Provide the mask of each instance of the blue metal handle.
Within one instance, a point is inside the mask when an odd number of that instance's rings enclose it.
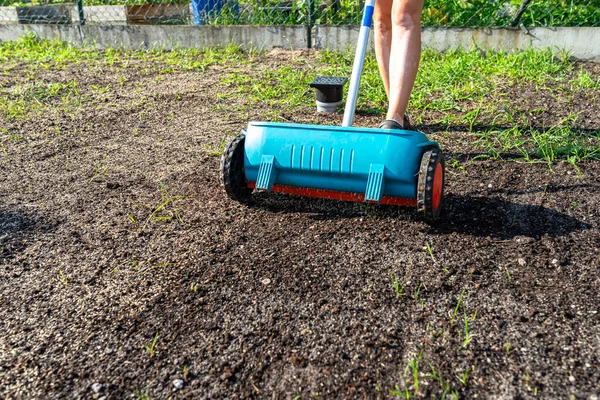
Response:
[[[345,109],[342,127],[350,127],[353,121],[361,76],[363,68],[372,20],[374,9],[375,0],[366,0],[364,9],[362,23],[360,28],[358,42],[355,55],[353,67]]]

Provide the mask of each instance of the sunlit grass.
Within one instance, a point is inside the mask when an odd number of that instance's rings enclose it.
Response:
[[[526,110],[513,103],[520,90],[547,91],[559,104],[578,90],[596,98],[600,89],[600,80],[582,68],[577,72],[567,55],[530,49],[512,53],[458,49],[441,54],[424,49],[409,108],[412,120],[417,123],[427,119],[442,130],[460,126],[473,138],[473,145],[482,150],[491,158],[503,158],[503,154],[517,155],[524,161],[552,163],[562,159],[574,164],[583,160],[600,158],[599,131],[582,133],[577,128],[577,114],[564,118],[552,126],[533,126],[531,120],[536,114],[545,112],[543,108]],[[184,71],[204,72],[208,67],[218,67],[222,73],[215,101],[215,112],[235,109],[239,114],[258,107],[274,116],[281,110],[293,112],[310,112],[314,107],[314,94],[308,84],[318,75],[350,77],[354,54],[351,49],[344,52],[320,51],[304,56],[295,55],[284,65],[277,67],[265,66],[257,56],[265,57],[264,53],[242,50],[239,46],[231,45],[222,48],[128,51],[120,49],[81,49],[61,42],[41,40],[29,34],[18,41],[0,43],[0,62],[7,76],[18,76],[14,65],[20,65],[22,79],[11,87],[0,87],[0,117],[9,120],[22,120],[37,112],[58,107],[70,111],[86,100],[90,90],[109,93],[111,85],[87,88],[73,79],[66,82],[46,82],[38,80],[35,75],[42,69],[59,69],[82,64],[87,68],[113,69],[118,75],[112,87],[127,85],[127,79],[122,75],[126,69],[133,69],[142,74],[151,73],[155,76],[154,82],[159,83],[164,75]],[[383,116],[387,106],[387,99],[373,54],[368,54],[361,82],[357,107],[362,112]]]
[[[88,66],[90,61],[95,62],[91,65],[111,65],[126,64],[130,60],[154,62],[159,63],[156,67],[158,71],[165,71],[165,65],[173,68],[170,72],[176,70],[204,70],[207,66],[229,62],[248,62],[257,53],[252,51],[242,51],[240,47],[232,44],[221,48],[192,49],[178,48],[167,51],[158,48],[146,50],[126,50],[115,48],[110,48],[102,51],[92,48],[79,48],[67,43],[56,40],[41,40],[33,34],[29,34],[16,41],[0,43],[0,63],[5,64],[16,61],[34,65],[43,68],[60,68],[68,64],[80,64],[84,63]]]

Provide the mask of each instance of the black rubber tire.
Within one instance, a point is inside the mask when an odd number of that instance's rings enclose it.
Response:
[[[438,148],[431,148],[423,154],[419,171],[417,191],[417,206],[419,213],[421,213],[427,221],[434,221],[439,219],[443,207],[444,199],[445,162],[442,150]],[[438,206],[434,209],[433,194],[435,172],[438,164],[441,164],[442,172],[441,193]]]
[[[245,176],[244,161],[244,148],[245,136],[243,133],[238,135],[227,143],[223,151],[220,164],[220,179],[225,192],[231,199],[242,202],[246,202],[252,193],[252,189],[248,187]]]

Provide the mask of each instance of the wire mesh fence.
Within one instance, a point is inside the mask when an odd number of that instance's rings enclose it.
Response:
[[[70,1],[52,0],[0,0],[0,24],[96,24],[113,25],[152,24],[239,25],[359,25],[361,17],[363,4],[361,0],[74,0]],[[600,26],[600,0],[425,0],[422,20],[423,26],[516,26],[521,24],[525,26]]]

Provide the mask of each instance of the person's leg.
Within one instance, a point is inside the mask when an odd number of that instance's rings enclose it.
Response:
[[[377,62],[388,100],[390,95],[389,88],[389,71],[390,53],[392,45],[392,6],[393,0],[375,0],[374,17],[374,42]]]
[[[403,125],[404,114],[408,105],[410,94],[413,88],[420,61],[421,51],[421,28],[420,21],[424,0],[394,0],[392,7],[392,35],[389,59],[389,87],[388,91],[389,105],[386,119],[394,120]]]

